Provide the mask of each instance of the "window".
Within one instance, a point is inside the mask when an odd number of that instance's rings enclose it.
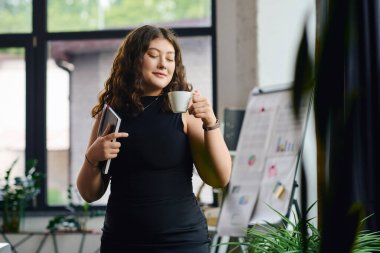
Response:
[[[5,170],[9,168],[13,162],[17,159],[17,162],[12,172],[11,177],[23,175],[23,170],[25,162],[25,113],[25,86],[25,50],[22,48],[0,48],[0,86],[1,90],[0,109],[1,107],[0,114],[1,121],[0,128],[0,160],[1,170],[0,177],[3,178]]]
[[[47,64],[47,132],[48,164],[47,170],[48,174],[48,205],[63,205],[66,201],[65,190],[68,184],[75,185],[76,177],[83,162],[83,156],[85,152],[92,123],[90,112],[96,101],[97,95],[102,88],[112,65],[112,61],[122,39],[99,39],[97,40],[79,40],[57,41],[50,42],[48,47],[50,54]],[[188,79],[192,84],[206,96],[212,97],[211,50],[211,38],[206,36],[184,37],[179,39],[183,53],[184,63],[187,67]],[[96,204],[105,204],[108,198],[104,197]]]
[[[19,1],[11,0],[0,0],[0,33],[27,33],[31,32],[32,28],[32,0],[17,0]]]
[[[41,190],[37,203],[39,210],[59,210],[68,203],[67,190],[70,185],[75,185],[76,177],[82,163],[92,123],[90,112],[96,102],[97,96],[109,73],[115,53],[121,41],[130,30],[142,24],[154,24],[173,28],[177,34],[183,51],[183,58],[187,73],[187,78],[190,83],[213,101],[216,94],[213,62],[215,61],[215,29],[212,21],[215,0],[147,0],[141,1],[115,0],[81,1],[65,0],[9,0],[0,2],[0,14],[12,7],[16,14],[22,11],[22,20],[18,29],[5,26],[9,23],[16,22],[13,16],[0,16],[1,21],[6,20],[0,26],[0,48],[4,48],[0,53],[0,85],[12,82],[12,86],[7,85],[5,96],[11,101],[0,101],[0,107],[17,108],[17,113],[8,116],[5,111],[0,112],[1,117],[12,118],[11,122],[18,122],[17,128],[4,124],[0,125],[0,135],[17,141],[0,142],[0,165],[11,165],[12,157],[20,157],[17,172],[23,173],[25,159],[35,158],[39,161],[37,169],[41,170],[46,176],[46,183]],[[101,200],[97,201],[94,205],[105,206],[108,196],[104,196]],[[195,192],[200,186],[200,182],[195,177],[194,184]],[[212,196],[205,196],[206,202],[211,202]],[[35,16],[31,16],[32,4]],[[74,202],[81,200],[77,197]]]
[[[48,205],[62,205],[67,203],[66,191],[69,184],[69,155],[70,141],[69,120],[70,116],[69,111],[69,73],[60,67],[49,57],[47,64],[47,153],[47,195]]]
[[[129,0],[131,1],[117,0],[78,1],[70,0],[61,1],[53,0],[48,0],[48,31],[52,32],[71,31],[97,30],[130,28],[144,24],[170,24],[171,27],[207,27],[211,26],[211,0],[145,0],[139,1]]]

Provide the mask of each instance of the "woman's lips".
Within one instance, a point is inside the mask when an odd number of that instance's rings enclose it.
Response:
[[[165,73],[159,72],[153,72],[154,75],[158,77],[166,77],[167,75]]]

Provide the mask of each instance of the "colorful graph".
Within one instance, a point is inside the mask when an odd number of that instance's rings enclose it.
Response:
[[[268,170],[268,175],[269,177],[273,177],[277,176],[277,169],[276,165],[271,165]]]
[[[254,155],[250,155],[252,156],[249,156],[248,160],[248,164],[249,166],[253,166],[255,164],[256,160],[256,156]]]
[[[242,205],[246,205],[249,201],[249,197],[248,196],[244,196],[244,195],[240,197],[239,200],[239,204]]]
[[[286,139],[282,140],[282,139],[280,136],[277,141],[276,152],[291,152],[295,151],[295,143],[290,141]]]

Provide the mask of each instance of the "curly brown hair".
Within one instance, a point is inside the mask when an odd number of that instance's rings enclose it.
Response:
[[[124,110],[127,114],[136,116],[143,111],[143,106],[140,99],[143,95],[143,86],[142,65],[144,55],[148,49],[150,42],[157,38],[163,38],[167,40],[173,45],[175,52],[175,69],[171,82],[163,89],[164,105],[164,111],[170,111],[170,106],[167,97],[167,92],[177,90],[181,90],[192,91],[192,85],[186,81],[186,73],[182,61],[181,51],[175,33],[170,29],[148,25],[145,25],[130,32],[125,38],[121,44],[114,60],[110,75],[106,81],[104,87],[100,92],[98,96],[98,102],[93,108],[91,113],[93,118],[101,111],[105,103],[117,110]]]

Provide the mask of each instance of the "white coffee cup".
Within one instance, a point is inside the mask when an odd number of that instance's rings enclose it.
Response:
[[[182,113],[187,111],[191,100],[192,96],[193,93],[188,91],[170,91],[172,92],[168,92],[168,96],[171,108],[174,113]]]

